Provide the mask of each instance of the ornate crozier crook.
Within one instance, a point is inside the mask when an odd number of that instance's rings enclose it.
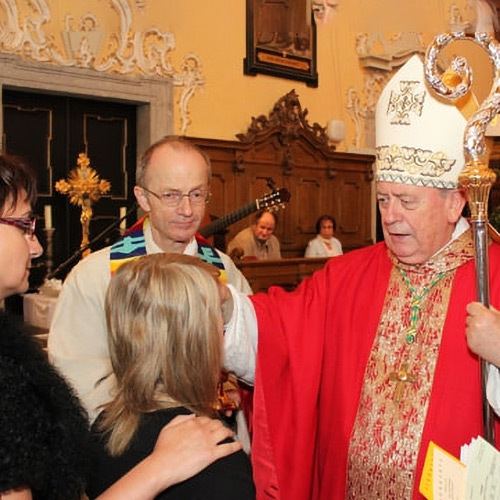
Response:
[[[478,301],[489,308],[489,297],[488,242],[488,200],[491,187],[495,181],[497,175],[487,166],[487,152],[485,134],[488,125],[500,111],[500,45],[489,33],[479,32],[469,35],[462,32],[439,34],[427,50],[425,65],[426,78],[433,89],[440,95],[450,99],[460,98],[469,92],[472,84],[472,72],[465,58],[456,56],[451,63],[451,69],[461,77],[462,81],[455,88],[445,84],[438,73],[437,60],[442,49],[455,40],[468,40],[484,48],[488,53],[494,69],[492,88],[488,96],[468,121],[464,133],[464,152],[466,167],[459,177],[459,182],[466,192],[471,214],[471,221],[474,237],[475,247],[476,281]],[[494,445],[494,415],[486,396],[486,386],[490,363],[481,359],[481,377],[483,412],[484,436],[490,443]]]

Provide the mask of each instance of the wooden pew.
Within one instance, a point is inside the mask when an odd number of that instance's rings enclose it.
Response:
[[[275,260],[259,261],[237,261],[236,265],[247,279],[254,293],[265,291],[272,285],[280,286],[287,290],[292,290],[305,278],[312,275],[316,271],[322,268],[328,259],[324,257],[322,258],[295,258]]]

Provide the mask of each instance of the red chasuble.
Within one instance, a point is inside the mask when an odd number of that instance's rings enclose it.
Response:
[[[295,292],[287,293],[278,288],[271,288],[268,294],[258,294],[252,297],[259,324],[259,341],[254,400],[254,432],[252,454],[258,499],[305,500],[345,500],[349,446],[361,394],[366,367],[377,331],[392,268],[385,244],[381,243],[330,260],[324,269],[302,283]],[[465,334],[466,304],[476,300],[474,262],[470,261],[458,268],[455,276],[441,342],[417,460],[412,499],[424,500],[417,489],[429,440],[431,440],[458,457],[460,446],[483,432],[478,358],[467,349]],[[500,276],[500,245],[495,244],[490,247],[490,276]],[[500,307],[500,280],[490,280],[491,304]],[[497,444],[500,444],[500,426],[496,421]]]

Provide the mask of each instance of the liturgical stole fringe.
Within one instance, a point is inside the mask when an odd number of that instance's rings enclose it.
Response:
[[[149,218],[146,216],[132,227],[116,242],[112,246],[110,250],[110,269],[112,276],[120,266],[129,261],[147,254],[144,230],[149,226]],[[197,256],[204,261],[217,267],[220,271],[219,279],[226,284],[227,281],[227,274],[222,261],[216,250],[205,242],[202,238],[196,235],[198,250]]]

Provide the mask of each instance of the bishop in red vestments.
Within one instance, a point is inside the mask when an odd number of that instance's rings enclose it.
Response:
[[[417,491],[428,444],[431,440],[458,457],[461,446],[483,432],[478,358],[468,349],[465,336],[466,305],[476,299],[474,265],[470,229],[466,231],[430,263],[417,266],[409,275],[417,281],[420,275],[430,282],[441,272],[445,273],[422,300],[416,335],[412,343],[407,341],[411,318],[411,295],[400,272],[404,265],[396,265],[385,242],[330,260],[324,269],[291,294],[276,288],[253,297],[259,328],[259,346],[253,414],[264,417],[265,422],[255,423],[252,453],[259,498],[277,498],[291,500],[360,498],[364,499],[424,499]],[[490,246],[490,270],[492,277],[500,274],[500,244]],[[491,288],[492,304],[500,306],[500,282],[493,280]]]
[[[479,358],[469,350],[465,334],[467,304],[476,300],[473,239],[467,221],[460,216],[466,201],[457,181],[464,164],[462,141],[466,107],[458,108],[435,99],[427,88],[421,59],[414,55],[386,86],[377,105],[377,140],[376,187],[385,241],[334,259],[291,294],[275,287],[252,298],[258,325],[258,351],[255,377],[253,463],[258,499],[305,500],[403,500],[424,500],[418,489],[427,446],[431,440],[457,457],[461,446],[483,432]],[[500,245],[490,245],[490,276],[500,275]],[[500,308],[500,281],[491,280],[491,304]],[[496,420],[497,439],[500,430]]]

